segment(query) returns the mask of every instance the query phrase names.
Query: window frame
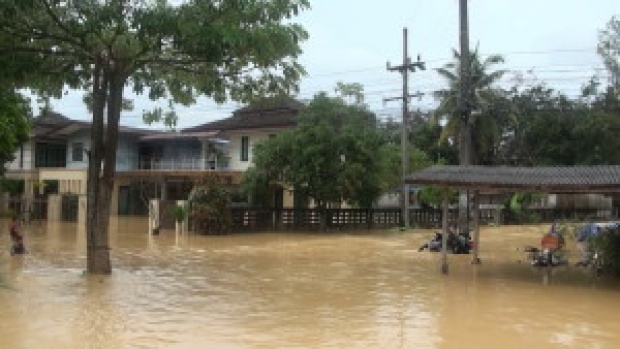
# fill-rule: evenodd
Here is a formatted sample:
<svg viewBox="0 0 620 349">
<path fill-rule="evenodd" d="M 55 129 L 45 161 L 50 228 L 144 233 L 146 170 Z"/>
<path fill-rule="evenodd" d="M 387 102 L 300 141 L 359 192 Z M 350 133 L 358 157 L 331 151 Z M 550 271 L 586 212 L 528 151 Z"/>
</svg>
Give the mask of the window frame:
<svg viewBox="0 0 620 349">
<path fill-rule="evenodd" d="M 74 162 L 83 162 L 84 160 L 84 142 L 72 142 L 71 147 L 71 161 Z"/>
<path fill-rule="evenodd" d="M 245 162 L 249 161 L 249 142 L 250 144 L 249 136 L 241 136 L 241 142 L 240 157 L 240 161 Z"/>
</svg>

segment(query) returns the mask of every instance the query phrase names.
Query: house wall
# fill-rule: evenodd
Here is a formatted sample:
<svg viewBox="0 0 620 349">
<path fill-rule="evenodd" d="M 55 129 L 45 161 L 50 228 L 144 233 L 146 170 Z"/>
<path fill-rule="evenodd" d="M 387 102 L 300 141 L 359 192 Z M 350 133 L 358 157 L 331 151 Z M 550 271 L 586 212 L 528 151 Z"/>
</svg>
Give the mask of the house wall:
<svg viewBox="0 0 620 349">
<path fill-rule="evenodd" d="M 88 165 L 88 158 L 85 152 L 82 155 L 82 161 L 74 161 L 73 156 L 73 144 L 75 143 L 82 142 L 84 150 L 91 148 L 90 141 L 90 130 L 80 130 L 70 135 L 67 139 L 67 154 L 66 167 L 73 169 L 86 169 Z"/>
<path fill-rule="evenodd" d="M 227 135 L 229 140 L 227 157 L 228 155 L 230 158 L 230 169 L 234 171 L 245 171 L 252 165 L 253 159 L 253 149 L 256 144 L 263 140 L 268 139 L 270 135 L 276 135 L 285 129 L 261 129 L 259 130 L 251 130 L 228 132 Z M 249 144 L 248 161 L 241 161 L 241 145 L 243 136 L 249 137 Z"/>
<path fill-rule="evenodd" d="M 31 170 L 34 166 L 34 148 L 33 141 L 29 140 L 14 152 L 14 160 L 5 165 L 8 171 L 25 170 Z"/>
<path fill-rule="evenodd" d="M 138 168 L 138 139 L 134 136 L 121 133 L 120 132 L 117 146 L 116 169 L 118 171 L 124 171 L 136 169 Z M 73 150 L 73 144 L 77 142 L 82 142 L 85 150 L 91 149 L 90 130 L 81 130 L 70 135 L 67 140 L 67 168 L 78 169 L 87 169 L 88 165 L 88 157 L 84 153 L 81 161 L 74 161 L 72 154 Z"/>
<path fill-rule="evenodd" d="M 59 194 L 86 194 L 87 173 L 86 169 L 79 169 L 47 168 L 45 169 L 40 169 L 38 179 L 42 181 L 47 180 L 57 180 L 59 184 Z"/>
</svg>

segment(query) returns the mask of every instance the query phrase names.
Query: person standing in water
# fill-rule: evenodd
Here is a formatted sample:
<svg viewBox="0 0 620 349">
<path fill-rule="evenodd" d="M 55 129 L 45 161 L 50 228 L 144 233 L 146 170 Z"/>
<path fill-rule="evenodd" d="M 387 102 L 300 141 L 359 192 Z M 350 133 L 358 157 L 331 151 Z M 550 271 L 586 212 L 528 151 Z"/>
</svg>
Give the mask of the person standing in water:
<svg viewBox="0 0 620 349">
<path fill-rule="evenodd" d="M 24 254 L 26 252 L 23 240 L 23 236 L 20 232 L 20 227 L 19 220 L 17 215 L 13 215 L 11 221 L 9 229 L 10 236 L 12 243 L 11 251 L 11 255 L 20 254 Z"/>
</svg>

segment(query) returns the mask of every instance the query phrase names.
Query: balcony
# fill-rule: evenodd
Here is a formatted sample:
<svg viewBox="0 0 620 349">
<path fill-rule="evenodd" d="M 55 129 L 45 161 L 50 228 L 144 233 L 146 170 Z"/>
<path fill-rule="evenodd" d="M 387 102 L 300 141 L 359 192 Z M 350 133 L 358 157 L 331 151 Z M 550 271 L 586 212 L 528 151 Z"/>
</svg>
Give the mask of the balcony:
<svg viewBox="0 0 620 349">
<path fill-rule="evenodd" d="M 230 170 L 229 165 L 229 157 L 220 156 L 222 157 L 202 158 L 159 158 L 143 159 L 138 162 L 138 170 L 150 170 L 154 171 L 159 170 L 174 170 L 217 171 L 226 171 Z"/>
</svg>

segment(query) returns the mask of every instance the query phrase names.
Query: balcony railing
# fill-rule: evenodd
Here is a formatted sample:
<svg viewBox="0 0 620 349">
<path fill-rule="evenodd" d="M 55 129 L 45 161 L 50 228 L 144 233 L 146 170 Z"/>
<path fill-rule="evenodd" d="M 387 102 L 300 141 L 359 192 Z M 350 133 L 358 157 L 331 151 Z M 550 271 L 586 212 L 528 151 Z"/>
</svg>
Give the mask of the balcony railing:
<svg viewBox="0 0 620 349">
<path fill-rule="evenodd" d="M 160 158 L 146 159 L 139 161 L 139 170 L 179 170 L 222 171 L 229 170 L 229 157 L 219 157 L 214 159 L 194 158 Z"/>
</svg>

